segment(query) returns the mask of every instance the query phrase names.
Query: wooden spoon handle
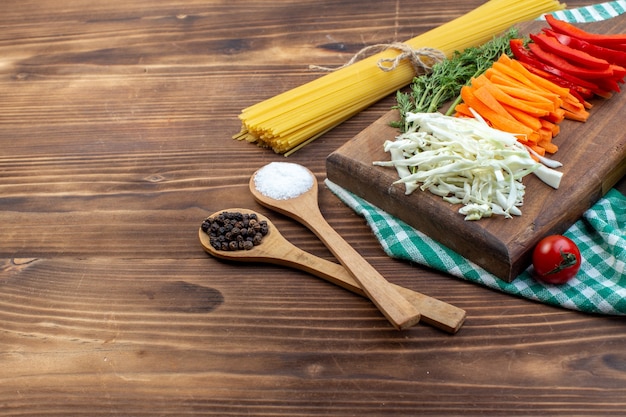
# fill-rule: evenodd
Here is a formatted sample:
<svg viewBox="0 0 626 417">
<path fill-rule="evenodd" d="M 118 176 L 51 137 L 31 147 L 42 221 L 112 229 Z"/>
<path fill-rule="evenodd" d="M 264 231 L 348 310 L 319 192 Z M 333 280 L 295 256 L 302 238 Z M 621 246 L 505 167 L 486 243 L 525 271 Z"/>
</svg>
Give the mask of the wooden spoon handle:
<svg viewBox="0 0 626 417">
<path fill-rule="evenodd" d="M 313 231 L 342 264 L 352 275 L 359 286 L 368 297 L 397 329 L 405 329 L 418 323 L 421 315 L 419 310 L 402 296 L 396 288 L 392 285 L 329 225 L 318 210 L 310 208 L 307 218 L 303 222 L 309 229 Z"/>
<path fill-rule="evenodd" d="M 313 186 L 307 191 L 297 196 L 286 199 L 279 199 L 263 194 L 257 187 L 255 180 L 258 172 L 250 178 L 249 187 L 254 197 L 259 203 L 289 216 L 300 222 L 316 234 L 347 270 L 351 273 L 370 299 L 386 317 L 396 329 L 405 329 L 418 323 L 420 319 L 420 312 L 411 304 L 383 277 L 326 222 L 319 209 L 317 198 L 317 183 L 313 174 L 309 172 L 313 181 Z"/>
<path fill-rule="evenodd" d="M 281 264 L 305 271 L 339 286 L 361 296 L 367 297 L 367 295 L 349 272 L 341 265 L 316 256 L 293 245 L 283 259 L 274 259 L 275 263 Z M 421 313 L 421 321 L 446 332 L 454 334 L 460 329 L 466 318 L 466 312 L 462 309 L 437 299 L 398 285 L 390 283 L 392 287 Z"/>
</svg>

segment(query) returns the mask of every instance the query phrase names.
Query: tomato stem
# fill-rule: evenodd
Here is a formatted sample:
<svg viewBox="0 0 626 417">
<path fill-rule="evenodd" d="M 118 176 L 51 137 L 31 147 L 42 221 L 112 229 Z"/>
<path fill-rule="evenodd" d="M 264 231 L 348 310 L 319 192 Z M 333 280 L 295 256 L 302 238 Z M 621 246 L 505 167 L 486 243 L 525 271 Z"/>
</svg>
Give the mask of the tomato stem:
<svg viewBox="0 0 626 417">
<path fill-rule="evenodd" d="M 561 262 L 553 269 L 545 274 L 546 275 L 555 274 L 563 270 L 573 266 L 577 264 L 577 258 L 573 253 L 567 252 L 560 250 L 561 258 Z"/>
</svg>

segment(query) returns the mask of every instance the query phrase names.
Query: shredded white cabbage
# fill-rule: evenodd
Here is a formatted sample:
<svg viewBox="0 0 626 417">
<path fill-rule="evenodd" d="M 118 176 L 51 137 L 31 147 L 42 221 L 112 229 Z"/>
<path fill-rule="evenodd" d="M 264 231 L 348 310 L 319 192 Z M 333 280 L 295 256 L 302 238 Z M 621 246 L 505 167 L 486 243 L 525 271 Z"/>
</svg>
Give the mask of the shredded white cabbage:
<svg viewBox="0 0 626 417">
<path fill-rule="evenodd" d="M 521 214 L 525 189 L 521 179 L 532 172 L 543 171 L 547 168 L 533 160 L 524 146 L 519 143 L 514 135 L 492 128 L 479 119 L 451 117 L 438 113 L 407 113 L 406 118 L 407 130 L 393 141 L 385 141 L 384 150 L 390 153 L 391 161 L 375 161 L 374 165 L 395 167 L 400 178 L 396 183 L 405 183 L 406 195 L 418 188 L 429 191 L 454 204 L 463 204 L 459 211 L 468 220 L 476 220 L 496 214 L 509 218 Z"/>
</svg>

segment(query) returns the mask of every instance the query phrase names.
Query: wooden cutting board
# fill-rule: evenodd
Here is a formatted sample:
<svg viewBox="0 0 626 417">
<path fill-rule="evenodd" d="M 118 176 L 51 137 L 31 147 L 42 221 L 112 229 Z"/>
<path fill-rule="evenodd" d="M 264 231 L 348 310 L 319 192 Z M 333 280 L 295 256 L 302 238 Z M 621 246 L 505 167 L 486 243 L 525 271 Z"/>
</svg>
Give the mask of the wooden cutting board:
<svg viewBox="0 0 626 417">
<path fill-rule="evenodd" d="M 477 221 L 465 221 L 464 216 L 458 213 L 459 205 L 451 205 L 431 193 L 418 190 L 406 196 L 404 186 L 393 184 L 398 178 L 395 168 L 373 166 L 373 161 L 387 161 L 390 156 L 382 149 L 385 140 L 393 140 L 399 131 L 389 126 L 390 121 L 398 120 L 399 116 L 395 110 L 390 111 L 328 157 L 326 163 L 328 179 L 402 220 L 484 268 L 509 283 L 530 264 L 532 251 L 537 242 L 546 235 L 563 232 L 570 226 L 626 173 L 626 128 L 624 121 L 626 110 L 626 91 L 607 99 L 594 99 L 589 120 L 585 123 L 565 120 L 561 126 L 561 133 L 553 140 L 560 148 L 554 158 L 562 162 L 563 179 L 558 190 L 550 188 L 533 175 L 525 177 L 526 193 L 521 216 L 508 219 L 498 216 Z M 626 32 L 626 14 L 606 21 L 581 25 L 590 31 L 601 33 Z M 546 26 L 546 22 L 532 22 L 519 27 L 523 32 L 535 32 Z"/>
</svg>

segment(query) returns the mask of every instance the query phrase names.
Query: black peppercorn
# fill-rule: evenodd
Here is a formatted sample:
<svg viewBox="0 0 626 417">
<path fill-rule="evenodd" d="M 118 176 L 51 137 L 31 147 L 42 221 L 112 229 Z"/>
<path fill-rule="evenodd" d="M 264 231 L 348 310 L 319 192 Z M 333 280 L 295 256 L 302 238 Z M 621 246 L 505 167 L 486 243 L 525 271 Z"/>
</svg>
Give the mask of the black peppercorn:
<svg viewBox="0 0 626 417">
<path fill-rule="evenodd" d="M 255 246 L 260 244 L 263 238 L 269 232 L 269 224 L 265 221 L 259 221 L 256 213 L 227 212 L 225 211 L 204 220 L 201 226 L 202 231 L 209 235 L 210 243 L 216 250 L 250 250 Z"/>
</svg>

